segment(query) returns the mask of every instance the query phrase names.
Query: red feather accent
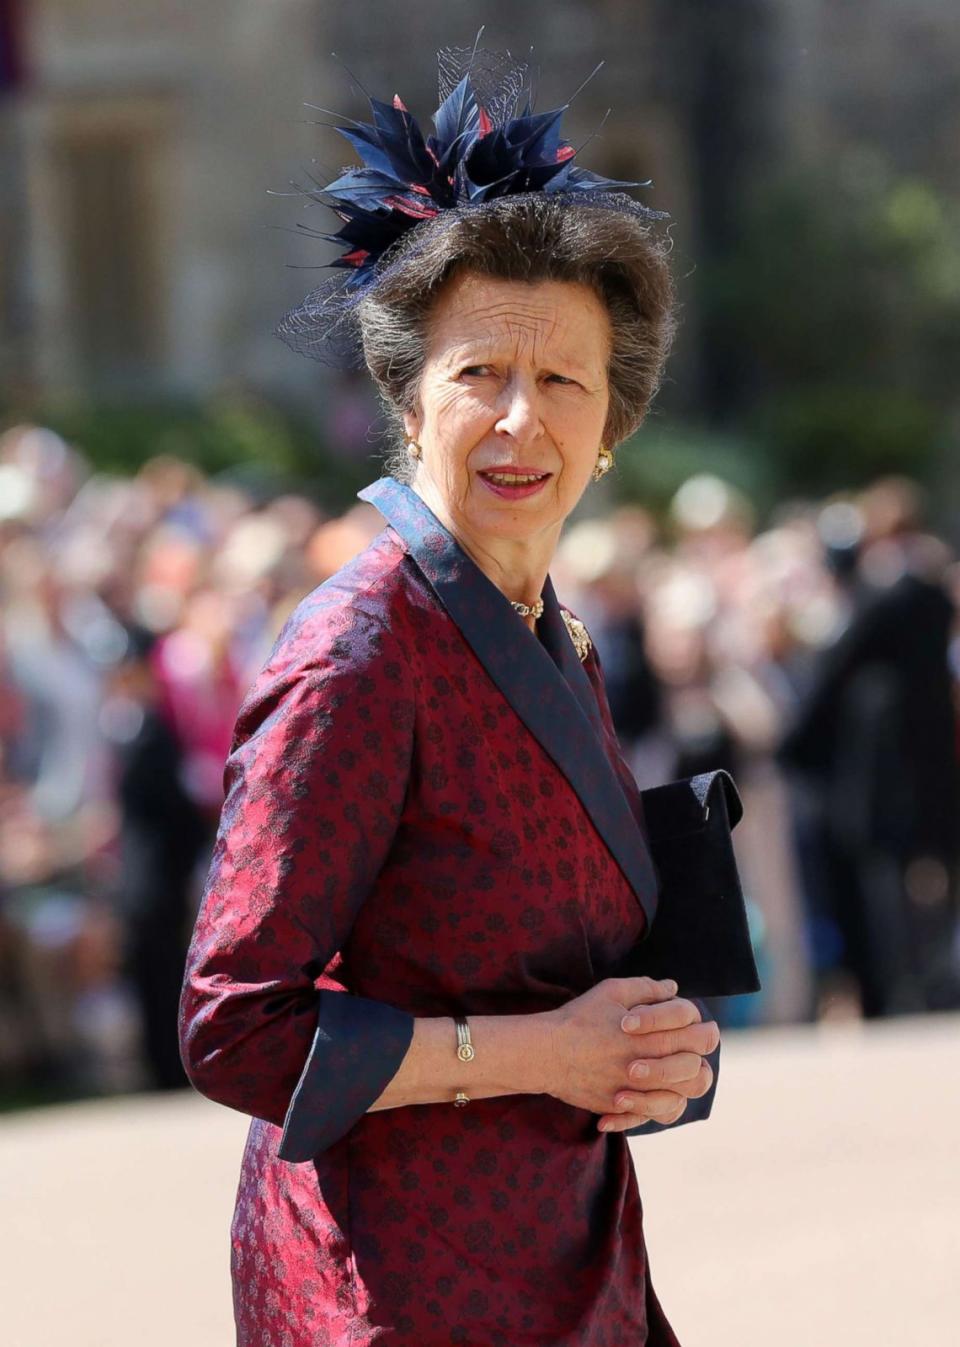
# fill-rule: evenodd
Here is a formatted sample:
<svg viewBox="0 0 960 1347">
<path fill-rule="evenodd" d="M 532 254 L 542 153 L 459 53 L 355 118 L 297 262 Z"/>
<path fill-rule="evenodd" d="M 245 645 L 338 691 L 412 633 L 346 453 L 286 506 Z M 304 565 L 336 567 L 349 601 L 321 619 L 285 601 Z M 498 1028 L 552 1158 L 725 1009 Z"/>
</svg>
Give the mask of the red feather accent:
<svg viewBox="0 0 960 1347">
<path fill-rule="evenodd" d="M 409 186 L 411 191 L 424 196 L 430 196 L 429 189 L 421 184 L 415 183 L 410 183 Z"/>
<path fill-rule="evenodd" d="M 559 146 L 556 152 L 556 162 L 564 162 L 574 156 L 575 150 L 573 146 L 567 142 Z"/>
<path fill-rule="evenodd" d="M 392 101 L 393 107 L 397 110 L 407 112 L 408 110 L 398 94 L 395 94 Z"/>
<path fill-rule="evenodd" d="M 395 195 L 383 198 L 383 204 L 399 211 L 413 218 L 420 219 L 432 218 L 438 214 L 438 207 L 422 205 Z"/>
<path fill-rule="evenodd" d="M 478 105 L 480 136 L 481 138 L 491 131 L 493 124 L 487 112 L 482 106 Z"/>
<path fill-rule="evenodd" d="M 355 266 L 360 266 L 366 259 L 369 255 L 369 251 L 361 248 L 359 248 L 341 256 L 340 260 Z"/>
</svg>

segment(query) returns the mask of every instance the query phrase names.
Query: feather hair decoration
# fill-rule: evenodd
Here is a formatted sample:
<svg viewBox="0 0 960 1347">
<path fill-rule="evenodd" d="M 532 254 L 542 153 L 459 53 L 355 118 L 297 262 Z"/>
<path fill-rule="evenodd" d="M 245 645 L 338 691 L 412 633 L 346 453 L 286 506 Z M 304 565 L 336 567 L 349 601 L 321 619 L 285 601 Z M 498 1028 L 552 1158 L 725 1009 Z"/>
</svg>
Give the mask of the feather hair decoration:
<svg viewBox="0 0 960 1347">
<path fill-rule="evenodd" d="M 336 244 L 344 249 L 328 266 L 348 275 L 318 288 L 284 317 L 275 332 L 295 349 L 319 359 L 330 358 L 331 320 L 345 316 L 375 279 L 386 254 L 407 232 L 447 211 L 476 208 L 501 197 L 525 193 L 561 194 L 565 200 L 609 206 L 652 218 L 663 218 L 667 214 L 642 205 L 618 190 L 652 183 L 608 179 L 574 164 L 577 151 L 561 134 L 561 119 L 569 103 L 541 114 L 534 113 L 528 66 L 516 63 L 510 55 L 481 50 L 476 42 L 470 50 L 447 48 L 438 53 L 441 101 L 432 118 L 434 133 L 426 135 L 397 93 L 389 103 L 370 97 L 371 121 L 333 127 L 358 154 L 361 166 L 348 168 L 326 184 L 305 191 L 310 200 L 330 207 L 343 223 L 335 233 L 306 230 L 313 236 Z"/>
</svg>

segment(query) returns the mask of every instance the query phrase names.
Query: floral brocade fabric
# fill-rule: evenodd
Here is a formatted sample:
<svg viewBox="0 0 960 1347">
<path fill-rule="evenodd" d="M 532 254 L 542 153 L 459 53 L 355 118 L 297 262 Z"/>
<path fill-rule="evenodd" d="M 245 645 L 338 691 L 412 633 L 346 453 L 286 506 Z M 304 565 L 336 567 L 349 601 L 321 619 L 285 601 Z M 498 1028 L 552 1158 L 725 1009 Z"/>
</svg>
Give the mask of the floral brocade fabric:
<svg viewBox="0 0 960 1347">
<path fill-rule="evenodd" d="M 396 1347 L 675 1347 L 676 1341 L 650 1286 L 640 1200 L 626 1136 L 597 1132 L 595 1115 L 537 1093 L 366 1112 L 403 1060 L 416 1016 L 527 1013 L 552 1009 L 594 986 L 645 932 L 644 909 L 572 785 L 510 705 L 429 585 L 403 537 L 389 525 L 364 553 L 299 605 L 240 711 L 226 773 L 227 798 L 188 960 L 181 1007 L 181 1050 L 194 1085 L 210 1097 L 252 1115 L 231 1233 L 234 1303 L 239 1347 L 328 1347 L 386 1342 Z M 583 664 L 598 700 L 613 784 L 623 776 L 594 651 Z M 518 622 L 513 639 L 539 640 Z"/>
</svg>

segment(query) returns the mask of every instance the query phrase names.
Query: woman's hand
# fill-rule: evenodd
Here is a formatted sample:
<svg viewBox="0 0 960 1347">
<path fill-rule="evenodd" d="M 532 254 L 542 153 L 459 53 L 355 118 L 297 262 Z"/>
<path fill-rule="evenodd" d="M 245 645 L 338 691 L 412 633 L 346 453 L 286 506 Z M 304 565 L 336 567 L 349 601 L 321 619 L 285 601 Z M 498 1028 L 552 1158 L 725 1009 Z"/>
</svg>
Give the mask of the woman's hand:
<svg viewBox="0 0 960 1347">
<path fill-rule="evenodd" d="M 684 998 L 672 998 L 658 1003 L 641 1003 L 632 1007 L 621 1022 L 625 1033 L 643 1036 L 634 1048 L 634 1058 L 628 1066 L 629 1087 L 616 1092 L 613 1103 L 614 1111 L 598 1118 L 598 1127 L 604 1131 L 627 1130 L 652 1120 L 667 1125 L 677 1121 L 684 1111 L 688 1100 L 707 1094 L 713 1082 L 713 1070 L 704 1057 L 719 1045 L 719 1029 L 714 1021 L 702 1022 L 699 1007 Z M 651 1114 L 647 1103 L 653 1095 L 664 1096 L 665 1113 Z M 667 1106 L 665 1099 L 673 1095 L 673 1107 Z"/>
<path fill-rule="evenodd" d="M 682 1115 L 688 1100 L 707 1093 L 714 1075 L 702 1056 L 714 1050 L 720 1039 L 715 1022 L 703 1023 L 697 1005 L 676 995 L 676 983 L 643 977 L 606 979 L 586 993 L 548 1014 L 553 1023 L 553 1051 L 547 1092 L 571 1104 L 599 1114 L 598 1127 L 602 1130 L 626 1130 L 652 1120 L 669 1125 Z"/>
</svg>

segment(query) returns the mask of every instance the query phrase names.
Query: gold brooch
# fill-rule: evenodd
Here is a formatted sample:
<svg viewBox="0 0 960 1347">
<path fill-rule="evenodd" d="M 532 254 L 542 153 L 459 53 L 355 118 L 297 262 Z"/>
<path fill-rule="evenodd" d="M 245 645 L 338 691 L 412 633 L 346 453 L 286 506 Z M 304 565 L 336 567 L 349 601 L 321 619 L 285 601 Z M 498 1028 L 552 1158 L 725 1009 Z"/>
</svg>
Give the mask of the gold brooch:
<svg viewBox="0 0 960 1347">
<path fill-rule="evenodd" d="M 592 647 L 592 642 L 583 623 L 564 608 L 560 608 L 561 614 L 576 651 L 581 662 L 585 661 Z"/>
</svg>

